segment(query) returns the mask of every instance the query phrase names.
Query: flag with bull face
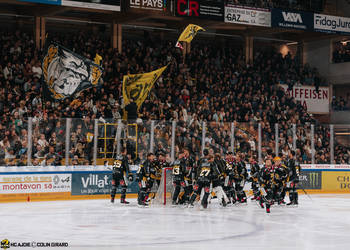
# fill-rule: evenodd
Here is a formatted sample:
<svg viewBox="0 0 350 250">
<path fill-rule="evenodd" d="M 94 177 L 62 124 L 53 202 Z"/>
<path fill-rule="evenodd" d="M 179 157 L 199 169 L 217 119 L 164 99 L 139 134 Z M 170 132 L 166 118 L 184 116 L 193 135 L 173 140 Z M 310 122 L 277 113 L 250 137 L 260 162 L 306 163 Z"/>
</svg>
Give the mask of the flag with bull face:
<svg viewBox="0 0 350 250">
<path fill-rule="evenodd" d="M 68 97 L 75 96 L 85 89 L 98 85 L 103 71 L 102 67 L 88 59 L 73 52 L 56 43 L 49 45 L 45 56 L 42 63 L 43 77 L 47 88 L 52 97 L 57 100 L 64 99 Z"/>
</svg>

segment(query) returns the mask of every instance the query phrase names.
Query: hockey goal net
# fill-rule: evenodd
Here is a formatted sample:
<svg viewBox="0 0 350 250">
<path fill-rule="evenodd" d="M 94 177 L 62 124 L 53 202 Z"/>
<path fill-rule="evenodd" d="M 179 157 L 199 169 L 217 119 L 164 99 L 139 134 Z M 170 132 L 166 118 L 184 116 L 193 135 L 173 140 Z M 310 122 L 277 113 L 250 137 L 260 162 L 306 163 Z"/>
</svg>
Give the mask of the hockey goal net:
<svg viewBox="0 0 350 250">
<path fill-rule="evenodd" d="M 158 188 L 154 199 L 151 204 L 153 207 L 153 205 L 157 206 L 166 205 L 171 205 L 172 201 L 172 196 L 174 189 L 172 181 L 172 169 L 173 168 L 169 167 L 167 168 L 163 168 L 162 171 L 162 175 L 159 187 Z"/>
</svg>

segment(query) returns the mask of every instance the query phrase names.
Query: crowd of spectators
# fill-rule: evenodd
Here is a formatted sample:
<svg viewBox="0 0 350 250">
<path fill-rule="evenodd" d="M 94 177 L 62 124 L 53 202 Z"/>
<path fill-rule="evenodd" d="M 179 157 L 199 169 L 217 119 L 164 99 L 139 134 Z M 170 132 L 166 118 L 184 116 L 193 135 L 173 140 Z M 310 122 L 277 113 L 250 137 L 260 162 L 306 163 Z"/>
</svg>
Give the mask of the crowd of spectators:
<svg viewBox="0 0 350 250">
<path fill-rule="evenodd" d="M 226 4 L 237 5 L 241 5 L 258 8 L 278 8 L 296 10 L 308 11 L 317 12 L 322 12 L 324 8 L 324 1 L 322 0 L 311 0 L 307 1 L 303 0 L 226 0 Z"/>
<path fill-rule="evenodd" d="M 317 124 L 300 103 L 285 95 L 279 84 L 284 83 L 290 86 L 303 84 L 312 85 L 317 84 L 318 72 L 307 65 L 301 65 L 297 57 L 293 57 L 289 54 L 284 57 L 273 49 L 255 52 L 254 62 L 246 65 L 243 50 L 229 45 L 218 46 L 209 42 L 193 42 L 190 54 L 183 56 L 182 51 L 174 46 L 174 42 L 164 41 L 156 43 L 149 36 L 145 39 L 123 41 L 123 52 L 119 53 L 111 48 L 107 35 L 89 36 L 85 33 L 52 35 L 52 39 L 88 58 L 93 58 L 96 52 L 102 56 L 104 71 L 101 85 L 83 92 L 75 99 L 52 102 L 43 97 L 41 77 L 41 61 L 44 51 L 36 50 L 32 36 L 23 32 L 2 32 L 0 39 L 0 165 L 26 165 L 28 139 L 28 117 L 32 117 L 32 165 L 55 165 L 64 164 L 65 154 L 66 118 L 72 118 L 68 153 L 71 165 L 87 165 L 92 163 L 93 153 L 94 119 L 100 119 L 99 137 L 112 139 L 98 140 L 98 158 L 111 157 L 115 150 L 116 125 L 105 127 L 102 122 L 109 121 L 115 122 L 123 116 L 122 79 L 125 74 L 151 71 L 172 62 L 155 85 L 149 97 L 140 108 L 137 134 L 137 154 L 130 152 L 137 162 L 143 159 L 149 150 L 151 133 L 151 120 L 155 120 L 154 141 L 154 151 L 163 150 L 170 154 L 171 149 L 172 121 L 176 121 L 175 153 L 188 146 L 195 157 L 199 157 L 202 147 L 202 133 L 205 128 L 205 148 L 211 148 L 216 152 L 225 153 L 231 150 L 231 122 L 235 125 L 234 150 L 244 152 L 247 156 L 252 154 L 257 155 L 258 145 L 258 122 L 262 129 L 262 151 L 264 156 L 268 150 L 275 151 L 275 124 L 279 123 L 279 152 L 285 155 L 293 148 L 293 133 L 292 124 L 296 124 L 296 133 L 297 157 L 301 163 L 310 163 L 312 154 L 310 125 L 315 123 L 315 158 L 317 163 L 330 162 L 329 147 L 329 129 Z M 136 147 L 131 140 L 122 140 L 124 145 L 132 152 Z M 339 163 L 346 158 L 341 155 L 336 153 L 336 159 Z M 124 138 L 131 138 L 129 133 L 124 133 Z M 346 149 L 337 145 L 339 152 Z"/>
<path fill-rule="evenodd" d="M 342 43 L 338 43 L 333 47 L 335 47 L 333 53 L 333 63 L 337 63 L 350 62 L 350 44 L 348 43 L 340 44 Z"/>
<path fill-rule="evenodd" d="M 350 96 L 349 93 L 346 99 L 345 98 L 341 96 L 337 97 L 333 97 L 332 104 L 332 109 L 335 111 L 344 111 L 349 110 L 349 108 L 348 101 Z"/>
</svg>

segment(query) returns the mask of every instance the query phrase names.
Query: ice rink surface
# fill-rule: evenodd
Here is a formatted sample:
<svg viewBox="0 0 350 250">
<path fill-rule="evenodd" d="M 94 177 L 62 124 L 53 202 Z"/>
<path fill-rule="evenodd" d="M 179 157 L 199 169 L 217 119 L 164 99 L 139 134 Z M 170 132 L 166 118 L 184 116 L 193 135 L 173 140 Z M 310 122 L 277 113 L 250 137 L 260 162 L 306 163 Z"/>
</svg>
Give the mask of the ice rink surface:
<svg viewBox="0 0 350 250">
<path fill-rule="evenodd" d="M 267 249 L 271 250 L 284 249 L 350 249 L 350 194 L 348 195 L 312 195 L 312 201 L 306 195 L 300 196 L 300 204 L 297 208 L 281 207 L 272 207 L 271 214 L 266 214 L 265 210 L 258 207 L 255 202 L 249 201 L 247 206 L 234 206 L 223 208 L 218 205 L 214 199 L 207 209 L 203 211 L 198 208 L 169 207 L 163 208 L 138 208 L 135 200 L 131 200 L 131 204 L 127 205 L 111 204 L 106 200 L 62 201 L 0 204 L 0 236 L 14 242 L 69 242 L 69 249 L 167 249 L 199 249 L 203 250 L 216 249 Z"/>
</svg>

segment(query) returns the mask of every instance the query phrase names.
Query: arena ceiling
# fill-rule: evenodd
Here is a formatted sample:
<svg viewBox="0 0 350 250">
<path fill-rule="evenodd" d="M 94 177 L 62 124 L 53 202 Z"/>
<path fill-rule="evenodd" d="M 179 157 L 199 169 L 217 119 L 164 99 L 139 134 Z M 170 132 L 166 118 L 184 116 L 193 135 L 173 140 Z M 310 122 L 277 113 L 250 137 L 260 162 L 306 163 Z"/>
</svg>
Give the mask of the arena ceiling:
<svg viewBox="0 0 350 250">
<path fill-rule="evenodd" d="M 127 11 L 117 12 L 105 10 L 88 9 L 63 6 L 48 5 L 26 2 L 22 2 L 11 0 L 0 0 L 0 15 L 25 16 L 41 16 L 56 19 L 84 22 L 104 23 L 109 24 L 114 22 L 126 25 L 153 27 L 163 29 L 167 29 L 182 30 L 188 23 L 195 23 L 204 27 L 208 32 L 245 37 L 243 36 L 251 36 L 274 40 L 289 41 L 294 41 L 299 42 L 316 40 L 332 36 L 339 37 L 339 35 L 332 35 L 328 34 L 287 29 L 273 28 L 268 28 L 253 26 L 231 24 L 222 22 L 184 17 L 178 17 L 174 16 L 169 12 L 165 12 L 137 9 L 128 9 Z"/>
</svg>

